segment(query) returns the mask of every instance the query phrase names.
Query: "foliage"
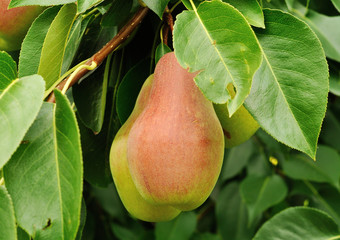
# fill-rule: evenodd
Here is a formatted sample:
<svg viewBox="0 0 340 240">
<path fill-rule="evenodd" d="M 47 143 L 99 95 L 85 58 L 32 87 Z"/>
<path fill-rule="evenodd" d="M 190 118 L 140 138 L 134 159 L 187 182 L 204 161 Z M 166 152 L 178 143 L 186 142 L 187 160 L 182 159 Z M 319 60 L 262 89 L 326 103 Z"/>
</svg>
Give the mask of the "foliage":
<svg viewBox="0 0 340 240">
<path fill-rule="evenodd" d="M 0 238 L 11 239 L 192 239 L 232 240 L 301 239 L 340 239 L 340 0 L 334 0 L 178 0 L 87 0 L 55 0 L 52 5 L 46 0 L 11 0 L 10 7 L 40 5 L 45 7 L 45 11 L 36 18 L 25 37 L 20 50 L 11 52 L 0 51 Z M 149 223 L 132 218 L 123 207 L 112 180 L 109 162 L 109 152 L 114 136 L 130 114 L 142 84 L 151 73 L 161 56 L 173 50 L 180 64 L 191 71 L 200 71 L 194 80 L 206 97 L 214 103 L 227 104 L 229 114 L 233 115 L 243 105 L 259 124 L 260 128 L 253 137 L 241 145 L 225 150 L 223 167 L 215 188 L 208 200 L 197 210 L 182 213 L 171 222 Z M 235 96 L 229 92 L 228 85 L 235 88 Z"/>
</svg>

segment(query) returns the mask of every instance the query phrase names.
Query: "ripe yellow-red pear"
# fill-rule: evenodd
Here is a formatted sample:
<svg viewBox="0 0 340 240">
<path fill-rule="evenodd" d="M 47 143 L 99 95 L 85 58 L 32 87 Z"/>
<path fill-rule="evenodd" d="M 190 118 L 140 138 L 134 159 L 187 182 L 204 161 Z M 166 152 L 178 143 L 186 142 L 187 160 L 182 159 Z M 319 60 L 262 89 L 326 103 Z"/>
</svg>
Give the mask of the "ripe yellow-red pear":
<svg viewBox="0 0 340 240">
<path fill-rule="evenodd" d="M 197 208 L 207 199 L 214 187 L 221 169 L 224 151 L 224 138 L 222 128 L 214 110 L 212 103 L 206 99 L 194 82 L 195 73 L 191 73 L 186 69 L 182 68 L 178 62 L 174 53 L 167 53 L 159 61 L 155 69 L 154 78 L 148 101 L 144 109 L 139 115 L 133 125 L 128 136 L 127 151 L 128 166 L 134 183 L 138 191 L 144 199 L 150 203 L 157 205 L 171 206 L 183 211 L 191 210 Z"/>
<path fill-rule="evenodd" d="M 8 6 L 11 0 L 1 0 L 0 3 L 0 50 L 8 51 L 12 51 L 20 49 L 21 44 L 29 28 L 36 17 L 42 12 L 43 8 L 39 6 L 29 6 L 19 7 L 11 9 L 8 9 Z"/>
</svg>

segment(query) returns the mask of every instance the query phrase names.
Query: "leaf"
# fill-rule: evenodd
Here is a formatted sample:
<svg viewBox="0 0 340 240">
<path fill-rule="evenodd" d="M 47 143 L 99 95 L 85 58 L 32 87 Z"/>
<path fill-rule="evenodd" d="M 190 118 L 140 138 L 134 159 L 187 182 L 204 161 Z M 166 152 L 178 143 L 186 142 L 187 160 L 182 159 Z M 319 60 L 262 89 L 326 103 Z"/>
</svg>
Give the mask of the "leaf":
<svg viewBox="0 0 340 240">
<path fill-rule="evenodd" d="M 167 45 L 162 42 L 162 43 L 159 44 L 156 49 L 155 54 L 155 65 L 156 65 L 160 58 L 167 53 L 172 52 L 172 51 Z"/>
<path fill-rule="evenodd" d="M 18 240 L 31 240 L 31 238 L 22 228 L 18 227 L 17 228 L 17 236 Z"/>
<path fill-rule="evenodd" d="M 340 62 L 340 41 L 339 43 L 340 35 L 340 31 L 338 27 L 340 23 L 340 16 L 328 16 L 320 14 L 310 9 L 305 17 L 300 16 L 302 20 L 304 20 L 313 30 L 317 35 L 321 42 L 326 55 L 328 57 L 339 62 Z"/>
<path fill-rule="evenodd" d="M 147 6 L 149 8 L 153 11 L 162 19 L 163 13 L 167 5 L 170 0 L 143 0 L 143 1 Z"/>
<path fill-rule="evenodd" d="M 302 154 L 294 155 L 289 158 L 284 160 L 283 165 L 283 170 L 286 175 L 294 179 L 307 180 L 319 182 L 326 182 L 336 187 L 340 186 L 339 185 L 340 175 L 340 157 L 337 151 L 327 146 L 319 145 L 318 150 L 316 156 L 316 161 L 314 161 L 310 158 Z"/>
<path fill-rule="evenodd" d="M 311 239 L 315 240 L 329 239 L 338 239 L 340 233 L 336 224 L 328 215 L 321 211 L 316 209 L 304 207 L 292 207 L 283 211 L 276 215 L 265 223 L 259 230 L 255 236 L 253 240 L 285 240 L 288 238 L 291 240 Z"/>
<path fill-rule="evenodd" d="M 265 28 L 264 22 L 264 18 L 262 10 L 257 0 L 222 0 L 232 5 L 240 11 L 245 17 L 250 24 L 256 27 Z"/>
<path fill-rule="evenodd" d="M 128 217 L 127 212 L 124 207 L 120 199 L 114 184 L 111 182 L 109 185 L 104 188 L 100 187 L 93 186 L 91 187 L 93 195 L 100 205 L 104 211 L 110 215 L 110 217 L 117 219 L 120 219 Z"/>
<path fill-rule="evenodd" d="M 182 0 L 183 5 L 189 10 L 193 10 L 192 6 L 190 2 L 190 0 Z M 197 9 L 197 7 L 198 7 L 200 3 L 204 1 L 205 0 L 192 0 L 192 1 Z"/>
<path fill-rule="evenodd" d="M 270 175 L 271 171 L 271 170 L 267 156 L 262 152 L 260 153 L 255 155 L 250 158 L 247 164 L 247 175 L 258 176 L 266 176 Z"/>
<path fill-rule="evenodd" d="M 52 7 L 47 9 L 40 15 L 36 19 L 31 26 L 22 44 L 19 61 L 19 77 L 21 77 L 36 74 L 38 71 L 40 60 L 42 48 L 46 35 L 49 29 L 51 24 L 60 10 L 60 6 L 55 6 L 57 7 Z"/>
<path fill-rule="evenodd" d="M 137 234 L 129 228 L 129 229 L 126 228 L 117 224 L 115 224 L 113 223 L 111 228 L 117 238 L 121 240 L 137 240 L 138 238 L 139 237 L 135 235 Z"/>
<path fill-rule="evenodd" d="M 142 225 L 135 221 L 131 222 L 133 223 L 128 224 L 128 227 L 113 223 L 111 224 L 111 228 L 115 236 L 120 240 L 144 240 L 142 239 L 148 240 L 154 238 L 154 237 L 153 233 L 150 237 L 150 232 L 146 231 L 146 229 L 142 227 Z"/>
<path fill-rule="evenodd" d="M 88 27 L 85 29 L 86 33 L 81 40 L 81 44 L 78 48 L 82 50 L 77 53 L 77 56 L 75 60 L 77 62 L 83 61 L 83 60 L 91 57 L 97 52 L 108 42 L 117 34 L 117 27 L 102 27 L 101 24 L 101 18 L 97 17 L 99 18 L 90 19 L 90 21 L 86 27 Z"/>
<path fill-rule="evenodd" d="M 215 0 L 201 3 L 198 8 L 193 11 L 184 11 L 177 16 L 174 28 L 174 47 L 176 56 L 180 64 L 185 68 L 189 68 L 191 72 L 201 71 L 195 78 L 196 83 L 207 98 L 215 103 L 223 103 L 228 102 L 228 109 L 230 116 L 242 105 L 244 100 L 249 93 L 251 87 L 253 75 L 260 65 L 261 61 L 261 52 L 253 31 L 243 16 L 233 7 L 226 3 Z M 233 99 L 227 89 L 227 84 L 232 84 L 236 89 L 236 94 Z"/>
<path fill-rule="evenodd" d="M 93 131 L 84 126 L 83 122 L 79 120 L 79 127 L 81 138 L 81 145 L 84 146 L 82 150 L 84 165 L 84 178 L 90 183 L 96 186 L 107 187 L 108 184 L 112 182 L 112 176 L 110 171 L 109 160 L 109 155 L 107 151 L 108 146 L 107 145 L 112 143 L 107 140 L 108 136 L 107 127 L 105 122 L 102 130 L 99 134 L 95 135 Z"/>
<path fill-rule="evenodd" d="M 101 131 L 104 120 L 106 102 L 107 88 L 109 75 L 109 71 L 111 66 L 111 61 L 106 61 L 104 65 L 104 63 L 93 73 L 88 77 L 79 83 L 80 84 L 75 84 L 72 88 L 73 97 L 75 102 L 80 119 L 82 120 L 85 126 L 91 129 L 96 133 L 98 133 Z"/>
<path fill-rule="evenodd" d="M 260 42 L 264 55 L 264 59 L 260 68 L 254 76 L 251 92 L 245 102 L 246 107 L 263 129 L 273 136 L 276 140 L 305 153 L 314 158 L 316 151 L 316 146 L 327 104 L 328 88 L 328 66 L 321 45 L 316 36 L 306 24 L 289 14 L 276 10 L 264 10 L 266 29 L 257 29 L 256 33 Z"/>
<path fill-rule="evenodd" d="M 214 234 L 207 232 L 203 233 L 194 233 L 193 238 L 192 236 L 191 240 L 222 240 L 221 236 L 219 235 Z"/>
<path fill-rule="evenodd" d="M 196 215 L 192 212 L 184 212 L 174 219 L 174 220 L 166 222 L 160 222 L 156 223 L 155 232 L 156 240 L 185 240 L 189 239 L 192 234 L 193 234 L 196 227 Z"/>
<path fill-rule="evenodd" d="M 330 86 L 328 87 L 330 87 L 329 91 L 333 94 L 337 96 L 340 96 L 340 71 L 338 70 L 337 72 L 331 71 L 330 74 L 329 82 Z"/>
<path fill-rule="evenodd" d="M 317 199 L 316 204 L 312 205 L 317 207 L 317 208 L 326 212 L 336 221 L 339 226 L 340 224 L 340 203 L 339 205 L 340 194 L 339 190 L 328 185 L 318 190 L 318 194 L 316 195 L 314 199 Z"/>
<path fill-rule="evenodd" d="M 339 41 L 340 37 L 340 31 L 338 27 L 340 23 L 340 16 L 327 16 L 319 13 L 310 9 L 309 9 L 307 13 L 304 11 L 305 7 L 299 3 L 297 1 L 294 6 L 295 8 L 290 9 L 292 12 L 294 14 L 308 24 L 311 28 L 316 34 L 321 42 L 326 55 L 328 57 L 339 62 L 340 62 L 340 45 Z"/>
<path fill-rule="evenodd" d="M 22 6 L 37 5 L 44 6 L 59 5 L 71 3 L 76 2 L 76 0 L 53 0 L 53 4 L 52 5 L 50 1 L 42 0 L 12 0 L 9 5 L 10 9 L 11 8 Z"/>
<path fill-rule="evenodd" d="M 133 109 L 136 100 L 140 90 L 144 82 L 150 74 L 149 72 L 150 64 L 150 59 L 145 59 L 147 60 L 143 60 L 137 64 L 127 72 L 118 88 L 116 103 L 116 108 L 118 116 L 122 124 L 125 122 L 130 115 Z"/>
<path fill-rule="evenodd" d="M 112 5 L 108 11 L 104 16 L 102 20 L 102 26 L 107 27 L 119 26 L 124 23 L 125 23 L 128 17 L 133 4 L 133 0 L 117 0 L 112 3 Z"/>
<path fill-rule="evenodd" d="M 86 30 L 86 28 L 91 19 L 90 17 L 86 17 L 85 19 L 81 16 L 79 16 L 75 21 L 70 32 L 66 47 L 62 66 L 61 75 L 62 75 L 68 70 L 71 65 L 73 60 L 74 60 L 75 56 L 78 51 L 82 38 Z"/>
<path fill-rule="evenodd" d="M 320 135 L 320 139 L 326 144 L 332 147 L 340 152 L 340 147 L 339 143 L 340 141 L 340 123 L 335 116 L 335 114 L 329 109 L 326 114 L 326 116 L 324 120 L 322 130 Z"/>
<path fill-rule="evenodd" d="M 104 0 L 79 0 L 77 1 L 78 3 L 78 13 L 82 13 L 89 9 L 97 4 L 98 4 Z"/>
<path fill-rule="evenodd" d="M 44 82 L 42 78 L 36 74 L 32 76 L 26 77 L 14 80 L 4 89 L 0 96 L 0 163 L 0 169 L 5 165 L 19 145 L 22 139 L 37 115 L 41 106 L 43 100 L 44 86 Z"/>
<path fill-rule="evenodd" d="M 331 0 L 334 6 L 338 11 L 339 13 L 340 11 L 340 0 Z"/>
<path fill-rule="evenodd" d="M 252 226 L 248 226 L 248 215 L 247 208 L 244 202 L 242 201 L 239 190 L 239 183 L 233 182 L 223 188 L 219 194 L 217 199 L 215 212 L 217 221 L 217 225 L 219 234 L 222 235 L 223 239 L 227 239 L 250 240 L 254 233 L 256 224 L 252 224 Z"/>
<path fill-rule="evenodd" d="M 10 85 L 13 80 L 17 78 L 17 67 L 15 62 L 8 53 L 4 52 L 5 51 L 0 51 L 0 94 Z"/>
<path fill-rule="evenodd" d="M 20 146 L 4 169 L 4 176 L 7 188 L 12 198 L 18 224 L 35 239 L 75 239 L 80 219 L 83 180 L 82 171 L 83 173 L 79 131 L 74 113 L 72 110 L 67 98 L 58 91 L 55 90 L 56 104 L 44 103 L 40 112 L 34 123 L 25 136 L 25 143 Z"/>
<path fill-rule="evenodd" d="M 76 14 L 76 4 L 70 4 L 68 5 L 64 5 L 60 10 L 51 24 L 46 36 L 41 52 L 40 62 L 39 64 L 38 73 L 43 77 L 46 82 L 46 88 L 47 94 L 51 92 L 53 87 L 61 74 L 62 64 L 68 36 Z"/>
<path fill-rule="evenodd" d="M 224 181 L 233 177 L 237 175 L 247 164 L 249 159 L 253 152 L 253 145 L 251 141 L 246 141 L 246 142 L 242 144 L 232 148 L 228 150 L 228 154 L 224 155 L 224 162 L 220 178 Z"/>
<path fill-rule="evenodd" d="M 84 228 L 86 222 L 87 212 L 86 208 L 86 204 L 84 200 L 85 199 L 82 199 L 81 210 L 80 218 L 80 222 L 79 226 L 75 240 L 81 240 L 82 238 L 82 236 Z"/>
<path fill-rule="evenodd" d="M 240 186 L 240 191 L 242 198 L 245 202 L 247 206 L 249 215 L 249 223 L 252 223 L 254 219 L 264 211 L 270 207 L 282 201 L 286 197 L 288 190 L 286 185 L 282 178 L 277 175 L 263 177 L 248 175 L 242 182 Z"/>
<path fill-rule="evenodd" d="M 13 204 L 9 195 L 5 187 L 4 186 L 0 186 L 0 227 L 1 237 L 2 239 L 11 240 L 16 240 L 17 238 L 17 229 L 15 220 Z"/>
</svg>

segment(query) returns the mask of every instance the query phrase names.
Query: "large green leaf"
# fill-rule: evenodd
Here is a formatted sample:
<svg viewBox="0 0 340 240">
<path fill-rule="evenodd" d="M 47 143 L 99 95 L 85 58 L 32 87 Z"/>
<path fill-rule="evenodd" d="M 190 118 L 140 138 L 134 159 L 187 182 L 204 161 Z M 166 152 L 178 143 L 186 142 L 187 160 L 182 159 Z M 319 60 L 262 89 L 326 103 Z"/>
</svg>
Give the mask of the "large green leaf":
<svg viewBox="0 0 340 240">
<path fill-rule="evenodd" d="M 304 152 L 314 158 L 315 157 L 317 141 L 326 109 L 328 92 L 328 66 L 321 45 L 316 36 L 306 24 L 295 17 L 289 14 L 276 10 L 264 10 L 266 29 L 257 29 L 256 33 L 260 42 L 264 56 L 264 59 L 260 68 L 255 75 L 251 92 L 245 103 L 247 108 L 261 126 L 265 130 L 277 140 L 291 147 Z"/>
<path fill-rule="evenodd" d="M 340 233 L 336 224 L 328 215 L 321 211 L 316 209 L 303 207 L 296 207 L 294 208 L 289 208 L 283 211 L 276 215 L 265 223 L 259 230 L 255 236 L 253 240 L 299 240 L 304 239 L 323 240 L 340 239 Z"/>
<path fill-rule="evenodd" d="M 1 237 L 2 239 L 11 240 L 16 240 L 17 238 L 17 229 L 15 220 L 13 204 L 9 195 L 5 187 L 0 185 L 0 229 Z"/>
<path fill-rule="evenodd" d="M 167 5 L 170 0 L 145 0 L 141 1 L 143 2 L 162 19 L 163 13 Z"/>
<path fill-rule="evenodd" d="M 310 158 L 304 154 L 294 155 L 287 159 L 283 163 L 283 170 L 287 176 L 294 179 L 307 180 L 319 182 L 326 182 L 338 188 L 340 179 L 340 157 L 337 151 L 327 146 L 319 145 L 318 150 L 316 156 L 316 161 L 314 161 Z"/>
<path fill-rule="evenodd" d="M 78 3 L 78 12 L 80 13 L 84 12 L 88 9 L 97 4 L 103 1 L 104 0 L 79 0 L 77 1 Z"/>
<path fill-rule="evenodd" d="M 4 91 L 13 80 L 17 78 L 17 67 L 15 62 L 8 53 L 4 52 L 5 51 L 0 51 L 0 94 Z"/>
<path fill-rule="evenodd" d="M 9 7 L 13 8 L 15 7 L 31 5 L 38 5 L 43 6 L 58 5 L 65 4 L 69 3 L 76 2 L 76 0 L 53 0 L 53 3 L 49 2 L 51 1 L 41 0 L 12 0 L 10 3 Z"/>
<path fill-rule="evenodd" d="M 250 240 L 254 233 L 256 224 L 248 225 L 248 215 L 247 208 L 244 202 L 242 201 L 239 190 L 239 183 L 233 182 L 223 188 L 219 194 L 217 199 L 215 212 L 217 219 L 218 232 L 222 235 L 223 239 L 231 239 L 246 240 Z"/>
<path fill-rule="evenodd" d="M 0 96 L 0 163 L 0 169 L 4 166 L 19 145 L 22 139 L 37 115 L 41 106 L 43 100 L 44 82 L 42 78 L 36 75 L 35 75 L 13 80 L 3 91 Z"/>
<path fill-rule="evenodd" d="M 62 65 L 64 54 L 69 33 L 74 20 L 75 20 L 76 10 L 76 4 L 69 4 L 63 6 L 60 10 L 51 24 L 45 38 L 41 53 L 40 61 L 38 69 L 38 73 L 43 77 L 46 83 L 46 88 L 47 92 L 52 92 L 51 85 L 52 87 L 61 75 Z"/>
<path fill-rule="evenodd" d="M 91 129 L 96 133 L 98 133 L 101 131 L 104 120 L 104 116 L 106 103 L 107 85 L 108 85 L 109 72 L 111 65 L 111 61 L 105 61 L 96 71 L 80 83 L 75 85 L 72 89 L 73 96 L 77 109 L 80 118 L 83 122 L 85 126 Z"/>
<path fill-rule="evenodd" d="M 222 0 L 225 2 L 229 3 L 238 9 L 245 17 L 250 24 L 256 27 L 265 28 L 264 22 L 264 18 L 262 10 L 257 0 Z"/>
<path fill-rule="evenodd" d="M 255 218 L 268 208 L 275 205 L 281 201 L 286 197 L 288 190 L 287 186 L 280 176 L 276 175 L 264 177 L 260 176 L 256 176 L 248 175 L 242 182 L 240 188 L 241 195 L 247 206 L 249 215 L 249 222 L 252 223 Z"/>
<path fill-rule="evenodd" d="M 62 95 L 59 91 L 55 91 L 56 104 L 45 103 L 34 123 L 27 133 L 24 139 L 25 143 L 20 146 L 4 169 L 4 176 L 7 187 L 13 201 L 17 222 L 23 229 L 36 239 L 44 239 L 48 240 L 61 239 L 75 239 L 79 225 L 83 182 L 83 174 L 79 132 L 75 116 L 66 97 Z"/>
<path fill-rule="evenodd" d="M 42 48 L 46 35 L 49 29 L 51 24 L 60 10 L 59 6 L 46 9 L 33 23 L 30 28 L 22 44 L 19 61 L 19 77 L 27 76 L 29 75 L 36 74 L 38 71 L 40 60 Z"/>
<path fill-rule="evenodd" d="M 72 63 L 78 51 L 81 41 L 89 23 L 92 18 L 90 17 L 83 18 L 82 16 L 78 16 L 73 25 L 72 26 L 71 31 L 68 38 L 62 65 L 61 75 L 62 75 L 68 70 Z"/>
<path fill-rule="evenodd" d="M 190 236 L 193 234 L 196 227 L 196 215 L 192 212 L 183 212 L 177 217 L 173 220 L 168 222 L 162 222 L 156 223 L 155 231 L 156 239 L 157 240 L 183 240 L 190 239 Z"/>
<path fill-rule="evenodd" d="M 229 4 L 216 0 L 201 3 L 198 8 L 190 11 L 184 11 L 177 16 L 174 29 L 174 47 L 176 56 L 180 64 L 185 68 L 189 68 L 191 72 L 201 71 L 195 78 L 195 81 L 206 97 L 215 103 L 223 103 L 228 102 L 228 108 L 230 116 L 242 105 L 250 90 L 254 73 L 258 68 L 261 62 L 262 57 L 261 52 L 253 31 L 248 23 L 241 13 Z M 232 84 L 236 89 L 236 94 L 233 99 L 227 89 L 228 84 Z"/>
</svg>

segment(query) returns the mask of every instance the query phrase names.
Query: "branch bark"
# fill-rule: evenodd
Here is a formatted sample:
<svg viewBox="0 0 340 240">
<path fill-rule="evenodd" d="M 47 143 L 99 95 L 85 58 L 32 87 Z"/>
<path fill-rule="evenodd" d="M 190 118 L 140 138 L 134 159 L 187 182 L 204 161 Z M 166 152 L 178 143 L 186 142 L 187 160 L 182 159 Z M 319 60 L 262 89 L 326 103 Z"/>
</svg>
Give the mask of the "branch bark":
<svg viewBox="0 0 340 240">
<path fill-rule="evenodd" d="M 106 58 L 106 57 L 124 42 L 137 27 L 142 21 L 148 12 L 148 8 L 144 7 L 141 7 L 129 21 L 118 33 L 114 38 L 110 41 L 99 51 L 92 56 L 85 64 L 90 66 L 94 60 L 98 67 Z M 70 84 L 69 88 L 80 80 L 83 76 L 90 71 L 86 69 L 82 69 L 75 75 Z M 56 89 L 62 90 L 64 87 L 69 77 L 66 77 L 61 83 L 57 85 Z M 46 102 L 56 102 L 53 91 L 48 98 Z"/>
</svg>

